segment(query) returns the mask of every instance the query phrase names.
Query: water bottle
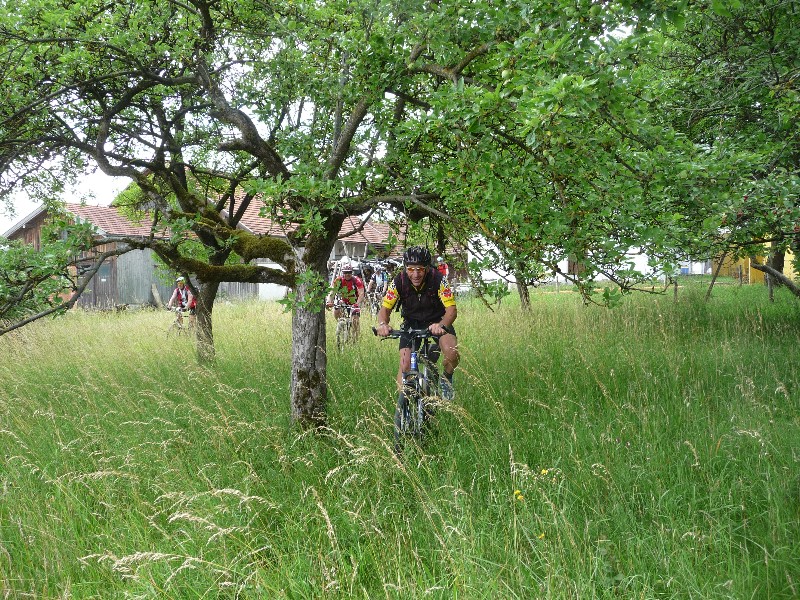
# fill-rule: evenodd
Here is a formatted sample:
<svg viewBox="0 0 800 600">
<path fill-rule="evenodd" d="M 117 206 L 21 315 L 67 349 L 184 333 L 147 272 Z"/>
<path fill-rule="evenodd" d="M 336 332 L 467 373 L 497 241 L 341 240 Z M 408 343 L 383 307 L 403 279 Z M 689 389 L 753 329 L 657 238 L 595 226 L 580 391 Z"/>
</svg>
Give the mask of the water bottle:
<svg viewBox="0 0 800 600">
<path fill-rule="evenodd" d="M 411 355 L 411 371 L 417 371 L 417 352 L 412 352 Z"/>
</svg>

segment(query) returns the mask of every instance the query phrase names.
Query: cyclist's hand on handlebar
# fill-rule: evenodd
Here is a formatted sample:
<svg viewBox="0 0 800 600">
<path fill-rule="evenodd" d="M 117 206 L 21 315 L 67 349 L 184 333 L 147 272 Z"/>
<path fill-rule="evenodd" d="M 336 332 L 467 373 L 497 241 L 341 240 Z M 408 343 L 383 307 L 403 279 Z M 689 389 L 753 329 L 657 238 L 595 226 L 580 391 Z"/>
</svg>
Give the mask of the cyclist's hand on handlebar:
<svg viewBox="0 0 800 600">
<path fill-rule="evenodd" d="M 433 323 L 428 328 L 431 333 L 437 336 L 444 335 L 446 332 L 444 328 L 441 323 Z"/>
<path fill-rule="evenodd" d="M 388 336 L 391 331 L 390 325 L 386 324 L 379 324 L 375 330 L 377 335 L 381 337 L 384 337 Z"/>
</svg>

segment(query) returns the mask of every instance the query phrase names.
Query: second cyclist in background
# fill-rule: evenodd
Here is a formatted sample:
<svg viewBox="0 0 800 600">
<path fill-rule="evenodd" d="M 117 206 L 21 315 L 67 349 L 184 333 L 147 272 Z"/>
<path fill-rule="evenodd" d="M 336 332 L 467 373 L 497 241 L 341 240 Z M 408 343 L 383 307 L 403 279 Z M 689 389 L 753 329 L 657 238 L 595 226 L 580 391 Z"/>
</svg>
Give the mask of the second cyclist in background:
<svg viewBox="0 0 800 600">
<path fill-rule="evenodd" d="M 449 266 L 444 260 L 442 256 L 437 256 L 437 269 L 445 278 L 449 278 Z"/>
<path fill-rule="evenodd" d="M 332 283 L 333 290 L 326 300 L 326 306 L 334 308 L 334 316 L 337 320 L 342 314 L 342 310 L 334 304 L 334 296 L 339 295 L 342 303 L 352 307 L 352 313 L 353 339 L 357 340 L 359 335 L 360 319 L 360 308 L 363 304 L 365 290 L 363 282 L 359 277 L 353 274 L 353 268 L 351 264 L 345 263 L 342 267 L 341 276 L 336 278 Z"/>
<path fill-rule="evenodd" d="M 454 295 L 445 277 L 435 268 L 431 267 L 432 259 L 430 251 L 425 247 L 414 246 L 407 249 L 404 254 L 404 269 L 390 282 L 378 316 L 377 334 L 385 338 L 390 332 L 389 320 L 392 311 L 399 302 L 403 322 L 402 328 L 426 328 L 433 334 L 439 337 L 439 344 L 444 360 L 441 384 L 443 400 L 452 400 L 454 396 L 453 383 L 453 373 L 459 362 L 456 333 L 452 325 L 458 315 Z M 398 386 L 402 386 L 403 373 L 410 370 L 411 341 L 406 337 L 400 337 L 400 362 L 398 376 Z"/>
<path fill-rule="evenodd" d="M 189 316 L 189 327 L 194 327 L 196 316 L 196 301 L 183 276 L 179 276 L 176 280 L 176 287 L 167 304 L 167 308 L 170 309 L 174 306 L 182 312 L 188 312 Z"/>
<path fill-rule="evenodd" d="M 373 292 L 377 294 L 382 298 L 384 297 L 388 288 L 388 281 L 389 277 L 385 267 L 382 264 L 378 264 L 368 284 L 368 292 Z"/>
</svg>

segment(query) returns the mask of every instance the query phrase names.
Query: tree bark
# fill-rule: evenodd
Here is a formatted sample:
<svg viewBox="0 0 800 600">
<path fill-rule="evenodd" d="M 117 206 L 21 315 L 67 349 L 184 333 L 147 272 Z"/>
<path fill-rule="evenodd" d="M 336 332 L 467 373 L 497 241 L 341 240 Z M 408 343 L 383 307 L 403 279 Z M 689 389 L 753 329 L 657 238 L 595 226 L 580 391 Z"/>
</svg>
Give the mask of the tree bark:
<svg viewBox="0 0 800 600">
<path fill-rule="evenodd" d="M 785 264 L 785 252 L 782 250 L 775 250 L 770 254 L 767 265 L 776 271 L 783 273 Z M 782 285 L 781 282 L 773 277 L 767 282 L 773 285 Z"/>
<path fill-rule="evenodd" d="M 305 429 L 322 427 L 326 421 L 327 386 L 326 373 L 327 364 L 326 345 L 325 316 L 324 308 L 309 309 L 304 307 L 303 303 L 309 296 L 308 284 L 302 283 L 296 287 L 297 301 L 293 310 L 292 327 L 291 417 L 293 421 Z"/>
<path fill-rule="evenodd" d="M 800 287 L 782 273 L 781 273 L 769 266 L 760 264 L 753 259 L 751 259 L 751 267 L 770 275 L 772 279 L 779 282 L 793 293 L 796 297 L 800 298 Z"/>
<path fill-rule="evenodd" d="M 196 311 L 196 342 L 198 362 L 202 365 L 207 365 L 213 363 L 215 359 L 215 351 L 213 335 L 213 328 L 212 319 L 213 307 L 219 286 L 219 282 L 199 283 Z"/>
<path fill-rule="evenodd" d="M 521 307 L 524 310 L 529 311 L 531 308 L 530 297 L 528 287 L 526 283 L 518 277 L 516 281 L 517 289 L 520 297 Z"/>
</svg>

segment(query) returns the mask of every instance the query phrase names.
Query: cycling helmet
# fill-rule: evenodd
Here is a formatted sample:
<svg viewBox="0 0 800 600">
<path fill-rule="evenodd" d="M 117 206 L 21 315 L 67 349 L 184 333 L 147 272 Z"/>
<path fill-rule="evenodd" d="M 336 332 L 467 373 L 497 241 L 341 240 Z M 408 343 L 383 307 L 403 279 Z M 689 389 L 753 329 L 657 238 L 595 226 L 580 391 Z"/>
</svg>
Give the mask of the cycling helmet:
<svg viewBox="0 0 800 600">
<path fill-rule="evenodd" d="M 352 273 L 353 271 L 353 267 L 351 263 L 349 262 L 342 262 L 341 267 L 341 269 L 343 273 L 348 272 Z"/>
<path fill-rule="evenodd" d="M 176 278 L 176 283 L 179 282 L 185 282 L 185 278 L 182 276 L 180 276 Z"/>
<path fill-rule="evenodd" d="M 403 257 L 404 264 L 416 264 L 428 266 L 431 262 L 431 254 L 428 249 L 420 246 L 413 246 L 405 250 Z"/>
<path fill-rule="evenodd" d="M 437 263 L 443 263 L 444 261 L 443 257 L 439 256 L 437 258 Z"/>
</svg>

